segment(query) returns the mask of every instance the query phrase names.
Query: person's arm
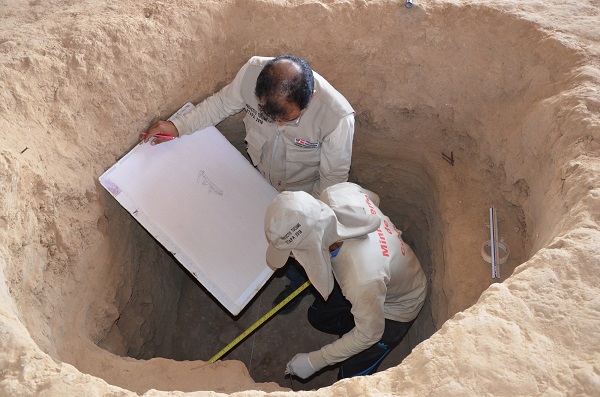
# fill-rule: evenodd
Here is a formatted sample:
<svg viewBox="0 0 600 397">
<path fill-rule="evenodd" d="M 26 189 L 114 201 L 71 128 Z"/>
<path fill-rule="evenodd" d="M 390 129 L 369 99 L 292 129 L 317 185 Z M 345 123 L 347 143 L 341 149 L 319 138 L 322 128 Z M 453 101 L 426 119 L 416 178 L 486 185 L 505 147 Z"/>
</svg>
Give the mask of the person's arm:
<svg viewBox="0 0 600 397">
<path fill-rule="evenodd" d="M 180 116 L 174 117 L 171 121 L 178 130 L 179 136 L 189 134 L 207 127 L 216 125 L 226 118 L 239 112 L 244 109 L 245 103 L 241 94 L 241 86 L 244 75 L 248 67 L 247 62 L 240 70 L 232 82 L 219 91 L 198 104 L 194 109 Z"/>
<path fill-rule="evenodd" d="M 222 120 L 243 110 L 245 106 L 245 102 L 242 97 L 241 92 L 241 86 L 244 75 L 248 67 L 247 62 L 239 71 L 233 81 L 219 91 L 198 104 L 190 111 L 182 115 L 173 117 L 168 121 L 159 121 L 151 126 L 148 130 L 144 140 L 146 142 L 156 134 L 172 135 L 176 137 L 192 133 L 207 127 L 216 125 Z M 161 143 L 167 141 L 167 139 L 154 138 L 151 144 Z"/>
<path fill-rule="evenodd" d="M 348 181 L 352 152 L 352 146 L 354 131 L 354 114 L 350 114 L 342 119 L 331 133 L 324 139 L 321 149 L 321 156 L 319 168 L 320 178 L 313 188 L 312 195 L 317 198 L 324 189 L 335 184 Z"/>
<path fill-rule="evenodd" d="M 316 372 L 326 366 L 340 362 L 365 350 L 380 340 L 385 329 L 384 305 L 386 293 L 386 287 L 383 280 L 377 280 L 366 285 L 358 286 L 358 288 L 353 288 L 353 292 L 347 296 L 352 304 L 352 312 L 355 322 L 355 327 L 341 338 L 330 344 L 324 346 L 319 350 L 308 353 L 309 360 Z"/>
</svg>

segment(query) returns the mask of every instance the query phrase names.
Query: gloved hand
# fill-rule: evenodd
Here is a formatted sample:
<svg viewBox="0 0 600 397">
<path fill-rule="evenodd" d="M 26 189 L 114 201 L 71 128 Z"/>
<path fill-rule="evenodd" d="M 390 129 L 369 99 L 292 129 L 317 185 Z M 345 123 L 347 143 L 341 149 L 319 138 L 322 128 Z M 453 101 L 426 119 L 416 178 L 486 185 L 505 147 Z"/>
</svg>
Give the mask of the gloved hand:
<svg viewBox="0 0 600 397">
<path fill-rule="evenodd" d="M 294 375 L 304 379 L 308 378 L 312 375 L 317 371 L 312 364 L 309 359 L 308 353 L 299 353 L 294 356 L 286 365 L 286 374 Z"/>
</svg>

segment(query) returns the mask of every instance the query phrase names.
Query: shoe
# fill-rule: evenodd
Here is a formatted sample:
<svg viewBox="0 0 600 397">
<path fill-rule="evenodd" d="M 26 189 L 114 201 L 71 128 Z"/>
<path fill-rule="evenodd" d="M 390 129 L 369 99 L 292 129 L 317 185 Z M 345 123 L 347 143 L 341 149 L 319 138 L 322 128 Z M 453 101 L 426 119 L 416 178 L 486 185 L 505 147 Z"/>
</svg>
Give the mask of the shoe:
<svg viewBox="0 0 600 397">
<path fill-rule="evenodd" d="M 294 311 L 299 305 L 304 297 L 310 294 L 309 289 L 306 289 L 303 291 L 279 310 L 278 314 L 286 315 Z M 275 307 L 293 293 L 295 290 L 288 284 L 284 289 L 284 290 L 277 295 L 272 304 L 272 307 Z"/>
</svg>

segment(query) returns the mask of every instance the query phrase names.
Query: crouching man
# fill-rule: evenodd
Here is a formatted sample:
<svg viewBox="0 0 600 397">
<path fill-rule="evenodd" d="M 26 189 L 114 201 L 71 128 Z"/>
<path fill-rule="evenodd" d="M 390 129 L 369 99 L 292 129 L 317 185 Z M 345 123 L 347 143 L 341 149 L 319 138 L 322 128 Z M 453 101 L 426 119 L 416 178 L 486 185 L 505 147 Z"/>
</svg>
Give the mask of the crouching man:
<svg viewBox="0 0 600 397">
<path fill-rule="evenodd" d="M 401 237 L 401 233 L 377 206 L 379 199 L 377 195 L 355 184 L 346 182 L 325 189 L 318 200 L 301 191 L 280 193 L 269 206 L 265 219 L 265 233 L 270 244 L 267 251 L 267 263 L 274 268 L 280 268 L 286 263 L 291 253 L 303 267 L 311 283 L 320 295 L 308 310 L 308 319 L 312 326 L 323 332 L 339 335 L 340 339 L 315 351 L 295 355 L 287 365 L 286 372 L 304 379 L 327 366 L 340 363 L 338 379 L 375 373 L 381 362 L 403 339 L 422 307 L 426 296 L 426 278 L 417 258 Z"/>
</svg>

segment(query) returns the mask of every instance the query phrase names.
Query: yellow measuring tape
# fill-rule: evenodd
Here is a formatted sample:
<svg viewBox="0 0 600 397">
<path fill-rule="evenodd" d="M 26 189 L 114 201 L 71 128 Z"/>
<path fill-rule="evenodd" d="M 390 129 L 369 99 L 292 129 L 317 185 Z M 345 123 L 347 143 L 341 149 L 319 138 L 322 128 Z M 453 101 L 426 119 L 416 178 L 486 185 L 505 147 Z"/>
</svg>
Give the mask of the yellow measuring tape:
<svg viewBox="0 0 600 397">
<path fill-rule="evenodd" d="M 267 320 L 276 313 L 289 302 L 293 299 L 310 285 L 310 281 L 307 281 L 286 298 L 267 313 L 251 326 L 242 333 L 224 348 L 211 358 L 208 362 L 213 363 L 220 358 L 235 346 L 249 335 L 260 326 Z"/>
</svg>

